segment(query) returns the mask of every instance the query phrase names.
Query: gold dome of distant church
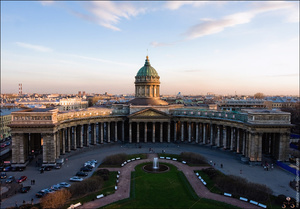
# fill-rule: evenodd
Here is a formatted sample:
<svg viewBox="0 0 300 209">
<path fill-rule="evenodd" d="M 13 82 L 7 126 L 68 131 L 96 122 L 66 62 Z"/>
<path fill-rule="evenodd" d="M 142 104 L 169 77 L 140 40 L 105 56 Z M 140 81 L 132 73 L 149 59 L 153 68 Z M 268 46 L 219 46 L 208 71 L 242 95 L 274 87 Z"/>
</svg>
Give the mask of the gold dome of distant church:
<svg viewBox="0 0 300 209">
<path fill-rule="evenodd" d="M 140 69 L 135 77 L 135 99 L 129 101 L 130 104 L 135 105 L 154 105 L 152 106 L 161 105 L 168 105 L 168 103 L 160 99 L 160 78 L 157 72 L 151 65 L 148 56 L 146 56 L 146 58 L 144 66 Z"/>
</svg>

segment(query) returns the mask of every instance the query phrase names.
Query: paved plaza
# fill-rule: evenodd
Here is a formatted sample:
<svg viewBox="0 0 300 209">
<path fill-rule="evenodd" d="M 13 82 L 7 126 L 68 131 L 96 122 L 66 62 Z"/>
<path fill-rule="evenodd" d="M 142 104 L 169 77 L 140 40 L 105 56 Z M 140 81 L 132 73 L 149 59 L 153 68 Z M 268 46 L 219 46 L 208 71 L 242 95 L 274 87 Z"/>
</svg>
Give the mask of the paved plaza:
<svg viewBox="0 0 300 209">
<path fill-rule="evenodd" d="M 20 206 L 24 199 L 26 203 L 30 203 L 32 198 L 36 204 L 39 200 L 39 199 L 35 197 L 35 193 L 42 189 L 44 189 L 63 181 L 68 182 L 70 177 L 74 176 L 77 171 L 82 167 L 83 163 L 94 158 L 100 162 L 108 155 L 120 153 L 132 154 L 135 153 L 149 153 L 149 147 L 157 153 L 161 153 L 163 149 L 167 153 L 179 154 L 184 151 L 187 152 L 193 152 L 201 154 L 209 161 L 211 161 L 216 164 L 215 168 L 226 174 L 240 176 L 246 178 L 248 181 L 267 185 L 272 190 L 275 195 L 282 194 L 296 198 L 297 193 L 289 187 L 289 182 L 295 178 L 294 175 L 275 166 L 273 170 L 266 171 L 260 166 L 251 166 L 247 164 L 243 164 L 234 153 L 196 144 L 153 143 L 127 144 L 115 143 L 113 144 L 108 144 L 86 147 L 80 150 L 72 151 L 63 156 L 66 158 L 65 165 L 59 170 L 45 171 L 42 175 L 35 166 L 35 161 L 32 161 L 23 172 L 7 172 L 7 175 L 13 175 L 17 178 L 25 174 L 28 178 L 23 184 L 25 186 L 30 185 L 30 181 L 34 179 L 36 183 L 29 192 L 24 194 L 18 193 L 11 197 L 2 200 L 1 208 L 15 206 L 16 202 Z M 223 168 L 221 168 L 220 164 L 223 164 Z"/>
</svg>

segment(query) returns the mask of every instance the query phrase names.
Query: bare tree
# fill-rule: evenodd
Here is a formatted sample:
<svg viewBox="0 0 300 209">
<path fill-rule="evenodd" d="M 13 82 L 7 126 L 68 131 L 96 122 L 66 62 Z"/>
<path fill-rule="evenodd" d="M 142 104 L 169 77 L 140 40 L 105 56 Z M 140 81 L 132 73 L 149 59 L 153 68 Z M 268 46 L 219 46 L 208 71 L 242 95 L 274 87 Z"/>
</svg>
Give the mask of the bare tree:
<svg viewBox="0 0 300 209">
<path fill-rule="evenodd" d="M 263 99 L 265 97 L 263 93 L 257 92 L 259 93 L 254 94 L 254 97 L 257 99 Z"/>
<path fill-rule="evenodd" d="M 65 202 L 69 200 L 71 196 L 71 194 L 67 189 L 64 189 L 51 193 L 45 196 L 41 199 L 41 204 L 42 208 L 51 208 L 56 209 L 62 207 L 65 203 Z"/>
</svg>

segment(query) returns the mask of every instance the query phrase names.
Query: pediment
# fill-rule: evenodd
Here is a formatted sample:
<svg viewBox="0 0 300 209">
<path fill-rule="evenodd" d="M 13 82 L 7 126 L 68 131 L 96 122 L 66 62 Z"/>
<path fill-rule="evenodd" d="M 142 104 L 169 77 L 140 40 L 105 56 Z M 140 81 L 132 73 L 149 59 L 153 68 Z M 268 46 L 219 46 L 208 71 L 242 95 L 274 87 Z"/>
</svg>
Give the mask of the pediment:
<svg viewBox="0 0 300 209">
<path fill-rule="evenodd" d="M 167 114 L 163 112 L 152 108 L 147 108 L 149 109 L 142 110 L 134 113 L 129 116 L 129 118 L 167 118 L 171 117 Z"/>
</svg>

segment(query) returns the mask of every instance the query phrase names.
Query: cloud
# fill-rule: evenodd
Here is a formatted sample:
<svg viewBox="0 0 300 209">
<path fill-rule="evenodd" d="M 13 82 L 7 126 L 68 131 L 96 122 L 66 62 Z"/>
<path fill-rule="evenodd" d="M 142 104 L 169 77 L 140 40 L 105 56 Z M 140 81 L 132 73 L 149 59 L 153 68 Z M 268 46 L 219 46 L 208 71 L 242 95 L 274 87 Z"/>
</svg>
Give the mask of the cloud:
<svg viewBox="0 0 300 209">
<path fill-rule="evenodd" d="M 154 41 L 155 42 L 151 42 L 150 45 L 154 47 L 161 47 L 174 45 L 176 42 L 170 43 L 161 43 L 163 42 L 159 43 Z"/>
<path fill-rule="evenodd" d="M 166 1 L 165 8 L 172 10 L 176 10 L 185 5 L 191 5 L 195 7 L 198 7 L 206 4 L 210 2 L 208 1 L 168 1 L 167 3 Z"/>
<path fill-rule="evenodd" d="M 29 49 L 32 49 L 36 51 L 43 52 L 49 52 L 54 51 L 50 48 L 38 45 L 28 44 L 29 43 L 16 42 L 15 44 L 21 47 Z"/>
<path fill-rule="evenodd" d="M 85 7 L 88 13 L 89 14 L 84 14 L 79 12 L 73 11 L 72 12 L 72 13 L 81 18 L 95 23 L 107 28 L 111 29 L 115 31 L 120 31 L 121 29 L 120 28 L 116 26 L 123 19 L 129 19 L 138 15 L 145 12 L 147 8 L 136 6 L 129 2 L 121 2 L 101 1 L 98 1 L 94 2 L 86 2 Z"/>
<path fill-rule="evenodd" d="M 68 54 L 68 56 L 70 56 L 86 60 L 94 61 L 104 63 L 106 63 L 118 65 L 132 67 L 138 67 L 134 64 L 125 63 L 121 62 L 117 62 L 109 60 L 107 60 L 99 58 L 90 57 L 84 56 L 73 54 Z"/>
<path fill-rule="evenodd" d="M 202 19 L 200 23 L 193 26 L 188 29 L 184 34 L 187 39 L 193 39 L 212 34 L 215 34 L 221 32 L 225 29 L 229 27 L 233 27 L 237 25 L 249 23 L 255 16 L 261 13 L 282 9 L 292 9 L 294 12 L 295 5 L 297 5 L 292 2 L 261 2 L 257 3 L 254 3 L 251 10 L 245 12 L 241 12 L 226 16 L 220 19 Z M 291 17 L 295 21 L 295 15 Z"/>
<path fill-rule="evenodd" d="M 55 1 L 40 1 L 40 3 L 44 6 L 48 6 L 54 4 Z"/>
</svg>

